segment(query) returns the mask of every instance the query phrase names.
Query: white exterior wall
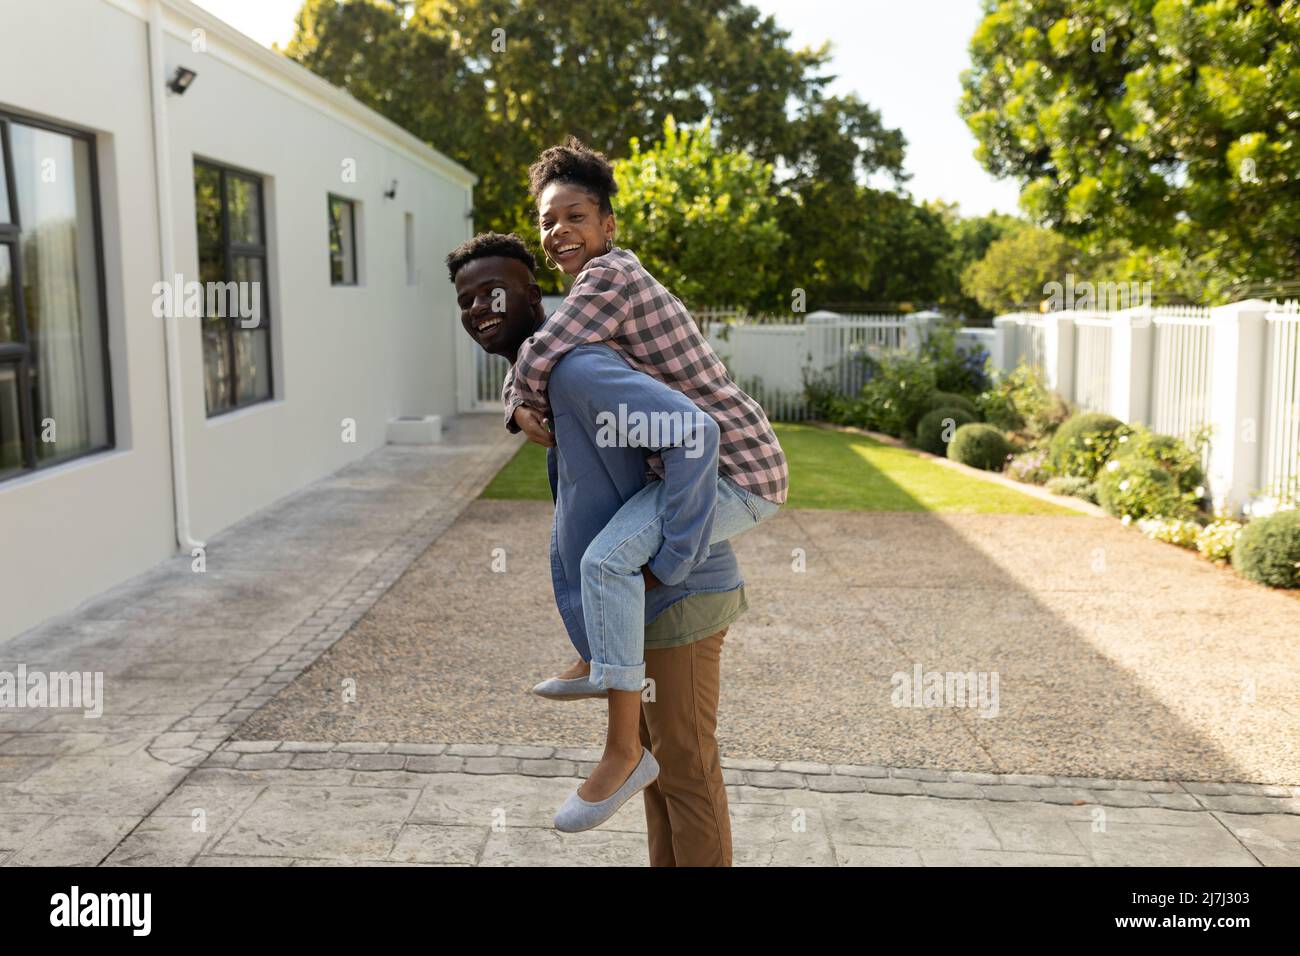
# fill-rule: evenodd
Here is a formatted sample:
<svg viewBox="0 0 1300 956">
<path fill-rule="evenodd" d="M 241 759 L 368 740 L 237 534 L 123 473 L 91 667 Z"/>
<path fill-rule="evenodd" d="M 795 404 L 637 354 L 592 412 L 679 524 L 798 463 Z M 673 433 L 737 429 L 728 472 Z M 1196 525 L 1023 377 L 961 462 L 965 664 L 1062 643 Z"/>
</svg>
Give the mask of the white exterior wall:
<svg viewBox="0 0 1300 956">
<path fill-rule="evenodd" d="M 166 96 L 175 269 L 188 281 L 198 278 L 193 163 L 195 156 L 262 175 L 267 233 L 274 400 L 211 419 L 206 416 L 199 320 L 180 319 L 181 378 L 192 533 L 201 539 L 383 445 L 387 420 L 402 415 L 455 414 L 457 314 L 441 258 L 470 233 L 471 174 L 318 79 L 238 34 L 185 0 L 164 0 L 165 71 L 183 65 L 199 74 L 185 96 Z M 163 320 L 152 315 L 153 287 L 161 276 L 149 79 L 148 2 L 133 0 L 62 0 L 0 6 L 0 108 L 96 132 L 116 449 L 0 483 L 0 640 L 147 569 L 176 551 Z M 358 287 L 330 286 L 327 199 L 329 192 L 358 200 Z M 418 283 L 407 284 L 404 213 L 415 215 Z M 341 441 L 343 418 L 356 419 L 356 443 Z M 206 31 L 206 52 L 190 48 L 195 28 Z M 356 162 L 356 182 L 342 181 L 343 159 Z M 395 200 L 381 195 L 393 178 L 399 181 Z"/>
</svg>

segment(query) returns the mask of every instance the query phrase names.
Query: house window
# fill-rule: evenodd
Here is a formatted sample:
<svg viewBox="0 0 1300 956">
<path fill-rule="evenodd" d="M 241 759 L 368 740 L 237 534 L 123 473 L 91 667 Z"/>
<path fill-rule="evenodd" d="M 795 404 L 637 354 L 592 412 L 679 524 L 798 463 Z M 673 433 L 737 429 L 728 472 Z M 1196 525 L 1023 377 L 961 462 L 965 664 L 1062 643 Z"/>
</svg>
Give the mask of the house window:
<svg viewBox="0 0 1300 956">
<path fill-rule="evenodd" d="M 0 480 L 114 447 L 94 145 L 90 135 L 0 113 Z"/>
<path fill-rule="evenodd" d="M 206 406 L 209 417 L 272 398 L 270 325 L 265 217 L 262 182 L 258 176 L 204 161 L 195 161 L 195 189 L 200 283 L 204 289 L 202 326 Z"/>
<path fill-rule="evenodd" d="M 357 285 L 355 229 L 355 202 L 331 194 L 328 198 L 331 285 Z"/>
</svg>

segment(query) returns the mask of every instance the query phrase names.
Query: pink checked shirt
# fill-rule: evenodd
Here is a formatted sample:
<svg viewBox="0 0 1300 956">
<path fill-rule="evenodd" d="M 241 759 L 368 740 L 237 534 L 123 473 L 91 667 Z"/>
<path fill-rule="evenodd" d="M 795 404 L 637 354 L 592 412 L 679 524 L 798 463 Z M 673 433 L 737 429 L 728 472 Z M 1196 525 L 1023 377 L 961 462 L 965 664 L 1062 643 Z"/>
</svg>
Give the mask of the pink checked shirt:
<svg viewBox="0 0 1300 956">
<path fill-rule="evenodd" d="M 682 302 L 649 274 L 632 252 L 618 248 L 588 261 L 563 302 L 536 333 L 524 342 L 503 386 L 506 423 L 512 432 L 518 430 L 512 421 L 515 410 L 523 403 L 544 412 L 549 409 L 545 395 L 549 375 L 556 362 L 568 351 L 582 344 L 605 343 L 619 353 L 630 365 L 686 395 L 718 424 L 720 433 L 719 472 L 752 493 L 777 503 L 785 503 L 788 490 L 788 468 L 785 455 L 761 406 L 734 383 Z M 653 455 L 650 465 L 662 477 L 661 466 Z"/>
</svg>

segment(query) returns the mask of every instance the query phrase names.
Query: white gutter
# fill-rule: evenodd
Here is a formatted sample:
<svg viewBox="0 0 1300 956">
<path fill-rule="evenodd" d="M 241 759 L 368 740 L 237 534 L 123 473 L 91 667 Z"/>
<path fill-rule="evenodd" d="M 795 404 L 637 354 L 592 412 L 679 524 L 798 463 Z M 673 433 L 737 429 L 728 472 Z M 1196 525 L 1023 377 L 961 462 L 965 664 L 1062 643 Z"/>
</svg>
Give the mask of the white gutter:
<svg viewBox="0 0 1300 956">
<path fill-rule="evenodd" d="M 162 282 L 171 283 L 175 274 L 173 241 L 170 172 L 166 116 L 166 82 L 163 57 L 164 37 L 161 0 L 151 0 L 148 32 L 150 61 L 149 71 L 153 132 L 158 231 Z M 185 451 L 186 447 L 183 409 L 177 308 L 171 308 L 164 318 L 168 405 L 176 541 L 186 554 L 206 545 L 191 536 Z"/>
</svg>

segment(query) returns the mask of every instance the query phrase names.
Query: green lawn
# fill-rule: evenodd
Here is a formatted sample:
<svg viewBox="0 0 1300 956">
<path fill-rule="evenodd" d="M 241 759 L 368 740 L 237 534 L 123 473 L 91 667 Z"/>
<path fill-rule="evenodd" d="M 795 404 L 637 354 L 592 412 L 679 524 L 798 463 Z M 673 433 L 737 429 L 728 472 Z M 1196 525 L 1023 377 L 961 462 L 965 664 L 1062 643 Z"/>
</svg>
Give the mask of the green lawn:
<svg viewBox="0 0 1300 956">
<path fill-rule="evenodd" d="M 530 441 L 524 444 L 516 454 L 496 475 L 482 493 L 481 498 L 516 500 L 540 500 L 551 501 L 551 497 L 546 468 L 546 449 Z"/>
<path fill-rule="evenodd" d="M 1076 515 L 1080 513 L 959 472 L 927 460 L 909 450 L 890 447 L 865 436 L 793 424 L 774 425 L 791 466 L 790 507 L 843 510 Z M 545 472 L 545 449 L 528 442 L 495 477 L 482 496 L 495 499 L 551 500 Z"/>
</svg>

